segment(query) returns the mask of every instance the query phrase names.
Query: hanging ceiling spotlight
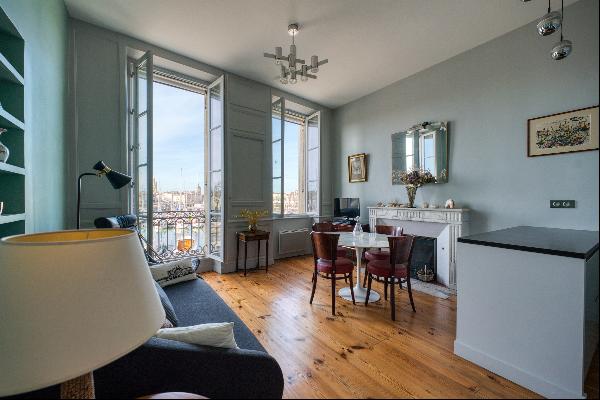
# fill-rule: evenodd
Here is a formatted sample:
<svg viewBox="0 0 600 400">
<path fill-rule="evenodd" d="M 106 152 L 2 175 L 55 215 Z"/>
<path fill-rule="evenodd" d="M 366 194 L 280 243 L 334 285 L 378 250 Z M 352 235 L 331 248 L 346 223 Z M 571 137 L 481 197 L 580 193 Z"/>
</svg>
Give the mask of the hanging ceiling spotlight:
<svg viewBox="0 0 600 400">
<path fill-rule="evenodd" d="M 327 59 L 319 61 L 318 56 L 314 55 L 311 58 L 311 64 L 307 65 L 304 59 L 298 58 L 295 42 L 295 36 L 299 31 L 299 25 L 296 23 L 288 25 L 288 32 L 292 37 L 292 42 L 288 56 L 284 57 L 282 53 L 282 47 L 275 47 L 275 54 L 268 53 L 264 53 L 264 57 L 275 59 L 276 65 L 280 65 L 281 69 L 280 74 L 277 78 L 283 84 L 296 84 L 299 75 L 301 81 L 306 82 L 309 78 L 314 79 L 318 78 L 315 74 L 319 71 L 319 66 L 328 63 Z M 285 66 L 284 62 L 287 62 L 287 67 Z"/>
<path fill-rule="evenodd" d="M 551 57 L 555 60 L 561 60 L 567 57 L 571 54 L 573 47 L 573 43 L 569 40 L 565 40 L 563 36 L 563 23 L 560 27 L 561 34 L 560 38 L 560 42 L 555 44 L 551 51 Z M 564 0 L 561 0 L 561 12 L 564 16 Z"/>
<path fill-rule="evenodd" d="M 551 0 L 548 0 L 548 10 L 546 15 L 545 15 L 538 21 L 537 26 L 538 33 L 542 36 L 547 36 L 552 34 L 558 30 L 561 26 L 562 22 L 562 14 L 556 11 L 551 11 Z"/>
</svg>

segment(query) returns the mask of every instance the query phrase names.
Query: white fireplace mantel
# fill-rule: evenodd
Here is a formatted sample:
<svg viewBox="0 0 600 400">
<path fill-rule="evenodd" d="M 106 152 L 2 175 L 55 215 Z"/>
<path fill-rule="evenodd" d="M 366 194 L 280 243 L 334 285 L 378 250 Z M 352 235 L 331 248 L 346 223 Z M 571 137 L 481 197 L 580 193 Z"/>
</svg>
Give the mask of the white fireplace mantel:
<svg viewBox="0 0 600 400">
<path fill-rule="evenodd" d="M 369 223 L 371 227 L 380 224 L 391 224 L 404 227 L 404 233 L 437 238 L 437 258 L 438 282 L 456 290 L 456 260 L 457 238 L 468 234 L 469 216 L 469 209 L 415 208 L 369 207 Z"/>
</svg>

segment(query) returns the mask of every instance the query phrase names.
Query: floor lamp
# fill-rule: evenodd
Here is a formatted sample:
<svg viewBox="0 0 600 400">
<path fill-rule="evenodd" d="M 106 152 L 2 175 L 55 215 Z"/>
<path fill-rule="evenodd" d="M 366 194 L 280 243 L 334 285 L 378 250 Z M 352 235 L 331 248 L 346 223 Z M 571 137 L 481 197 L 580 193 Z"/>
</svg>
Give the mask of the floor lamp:
<svg viewBox="0 0 600 400">
<path fill-rule="evenodd" d="M 96 171 L 95 173 L 89 172 L 83 173 L 79 175 L 78 180 L 77 205 L 77 219 L 76 228 L 80 230 L 80 219 L 81 197 L 81 188 L 82 178 L 85 176 L 98 176 L 96 177 L 106 176 L 114 189 L 119 189 L 131 182 L 132 178 L 129 176 L 113 170 L 106 165 L 103 161 L 99 161 L 92 167 Z"/>
</svg>

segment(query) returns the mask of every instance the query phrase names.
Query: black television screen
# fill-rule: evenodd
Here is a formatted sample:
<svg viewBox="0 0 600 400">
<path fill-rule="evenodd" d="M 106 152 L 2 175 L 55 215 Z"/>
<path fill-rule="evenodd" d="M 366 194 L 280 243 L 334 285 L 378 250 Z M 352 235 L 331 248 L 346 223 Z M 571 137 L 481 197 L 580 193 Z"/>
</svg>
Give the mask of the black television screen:
<svg viewBox="0 0 600 400">
<path fill-rule="evenodd" d="M 359 198 L 336 198 L 334 201 L 334 217 L 351 218 L 355 218 L 360 216 L 360 203 Z"/>
</svg>

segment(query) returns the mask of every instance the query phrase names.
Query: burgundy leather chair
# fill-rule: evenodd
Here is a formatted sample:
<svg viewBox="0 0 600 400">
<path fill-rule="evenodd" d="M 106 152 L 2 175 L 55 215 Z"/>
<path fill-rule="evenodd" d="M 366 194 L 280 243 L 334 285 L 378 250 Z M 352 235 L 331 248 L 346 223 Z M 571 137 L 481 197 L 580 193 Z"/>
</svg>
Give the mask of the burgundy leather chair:
<svg viewBox="0 0 600 400">
<path fill-rule="evenodd" d="M 365 252 L 365 257 L 368 261 L 381 260 L 385 260 L 389 258 L 390 254 L 389 249 L 371 249 Z M 376 225 L 375 227 L 376 233 L 391 236 L 403 236 L 403 228 L 393 226 L 381 225 Z"/>
<path fill-rule="evenodd" d="M 363 258 L 364 258 L 363 262 L 368 263 L 369 261 L 380 260 L 388 260 L 390 255 L 389 249 L 380 249 L 371 249 L 365 252 Z M 394 226 L 382 225 L 376 225 L 375 228 L 376 233 L 391 236 L 403 236 L 403 228 Z M 384 292 L 385 300 L 387 300 L 387 294 L 388 292 L 387 283 L 384 283 Z M 364 273 L 363 287 L 367 287 L 367 273 Z M 402 290 L 402 285 L 400 282 L 400 287 Z"/>
<path fill-rule="evenodd" d="M 312 229 L 313 232 L 333 232 L 338 231 L 337 226 L 330 222 L 319 222 L 313 224 Z M 348 258 L 349 253 L 349 249 L 338 245 L 337 250 L 337 256 L 340 257 Z"/>
<path fill-rule="evenodd" d="M 369 261 L 367 268 L 368 282 L 365 306 L 367 306 L 373 279 L 383 282 L 390 285 L 391 318 L 395 322 L 395 283 L 398 282 L 400 287 L 403 280 L 406 284 L 413 312 L 416 312 L 412 293 L 410 277 L 410 268 L 414 244 L 414 236 L 408 235 L 403 236 L 392 236 L 388 237 L 390 248 L 390 257 L 386 260 L 377 260 Z"/>
<path fill-rule="evenodd" d="M 354 266 L 352 260 L 342 257 L 337 257 L 337 245 L 339 238 L 339 234 L 326 233 L 322 232 L 311 232 L 311 239 L 313 248 L 314 266 L 313 278 L 312 281 L 313 285 L 310 300 L 310 304 L 312 304 L 316 288 L 318 277 L 320 277 L 331 280 L 332 311 L 332 315 L 335 315 L 336 281 L 343 279 L 349 279 L 353 304 L 355 304 L 355 300 L 353 288 L 353 270 Z"/>
</svg>

